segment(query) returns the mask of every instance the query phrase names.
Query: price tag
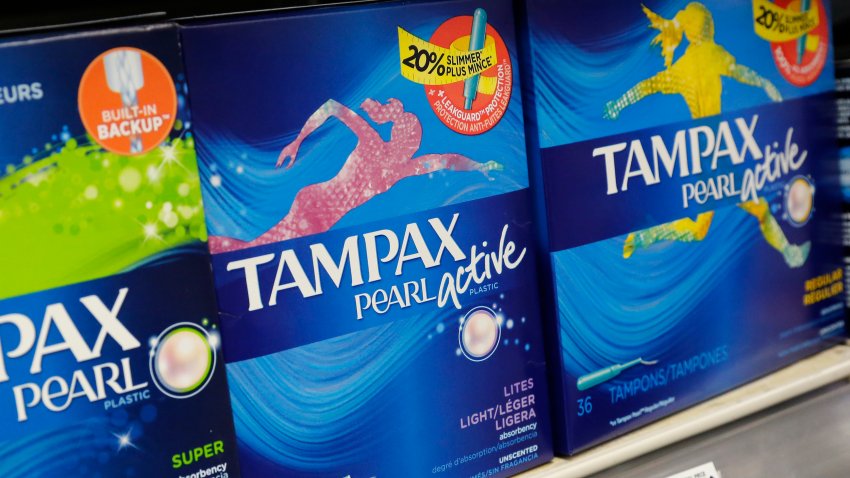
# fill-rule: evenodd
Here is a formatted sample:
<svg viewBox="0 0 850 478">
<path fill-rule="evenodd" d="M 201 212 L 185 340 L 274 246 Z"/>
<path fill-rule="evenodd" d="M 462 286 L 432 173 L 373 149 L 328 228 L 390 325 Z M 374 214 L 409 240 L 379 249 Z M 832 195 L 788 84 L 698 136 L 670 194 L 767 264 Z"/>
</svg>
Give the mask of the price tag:
<svg viewBox="0 0 850 478">
<path fill-rule="evenodd" d="M 720 478 L 721 476 L 717 470 L 713 462 L 709 462 L 690 469 L 667 477 L 668 478 Z"/>
</svg>

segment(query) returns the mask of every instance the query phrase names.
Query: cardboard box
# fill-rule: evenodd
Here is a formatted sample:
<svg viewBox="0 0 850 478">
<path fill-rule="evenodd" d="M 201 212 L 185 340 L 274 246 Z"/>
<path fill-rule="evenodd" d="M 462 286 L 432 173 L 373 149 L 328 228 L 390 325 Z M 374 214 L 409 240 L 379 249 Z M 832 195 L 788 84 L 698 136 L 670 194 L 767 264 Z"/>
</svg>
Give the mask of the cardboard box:
<svg viewBox="0 0 850 478">
<path fill-rule="evenodd" d="M 375 4 L 190 22 L 182 29 L 215 275 L 243 475 L 247 476 L 508 476 L 551 458 L 546 384 L 532 242 L 531 211 L 511 2 L 449 1 Z"/>
<path fill-rule="evenodd" d="M 813 0 L 804 14 L 788 10 L 788 2 L 662 1 L 572 2 L 529 0 L 526 5 L 528 111 L 532 157 L 549 296 L 547 317 L 551 365 L 560 369 L 556 374 L 556 447 L 560 453 L 573 453 L 615 437 L 817 352 L 845 334 L 842 305 L 843 276 L 834 227 L 840 199 L 834 133 L 831 127 L 834 83 L 828 2 Z"/>
<path fill-rule="evenodd" d="M 193 139 L 189 127 L 185 81 L 175 24 L 24 37 L 0 42 L 0 169 L 0 426 L 0 476 L 150 476 L 165 477 L 200 476 L 238 477 L 236 449 L 222 354 Z"/>
</svg>

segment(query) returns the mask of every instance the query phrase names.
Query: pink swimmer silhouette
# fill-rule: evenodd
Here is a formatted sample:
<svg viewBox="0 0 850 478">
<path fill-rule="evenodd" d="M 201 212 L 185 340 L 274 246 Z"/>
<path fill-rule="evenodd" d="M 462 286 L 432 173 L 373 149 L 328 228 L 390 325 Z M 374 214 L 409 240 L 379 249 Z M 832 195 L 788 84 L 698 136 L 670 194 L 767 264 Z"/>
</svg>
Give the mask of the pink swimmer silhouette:
<svg viewBox="0 0 850 478">
<path fill-rule="evenodd" d="M 297 193 L 286 216 L 271 229 L 249 242 L 222 236 L 210 236 L 209 246 L 212 253 L 222 253 L 314 234 L 327 231 L 347 213 L 375 196 L 385 192 L 402 179 L 442 170 L 465 171 L 478 171 L 487 176 L 489 171 L 502 169 L 495 161 L 480 163 L 459 154 L 427 154 L 413 158 L 421 143 L 422 128 L 418 118 L 412 113 L 404 111 L 403 103 L 393 97 L 384 104 L 368 98 L 360 106 L 376 124 L 392 123 L 390 141 L 385 141 L 371 125 L 354 111 L 331 98 L 311 115 L 295 140 L 281 151 L 275 167 L 292 167 L 302 142 L 331 117 L 337 118 L 359 138 L 357 144 L 336 176 L 327 181 L 306 186 Z"/>
</svg>

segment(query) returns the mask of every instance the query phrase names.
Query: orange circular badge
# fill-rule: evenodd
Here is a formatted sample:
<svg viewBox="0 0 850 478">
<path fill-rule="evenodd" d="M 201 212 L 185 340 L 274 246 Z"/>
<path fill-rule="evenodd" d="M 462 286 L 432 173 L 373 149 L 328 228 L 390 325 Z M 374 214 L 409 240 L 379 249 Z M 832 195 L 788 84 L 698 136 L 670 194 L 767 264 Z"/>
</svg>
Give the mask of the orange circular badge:
<svg viewBox="0 0 850 478">
<path fill-rule="evenodd" d="M 139 49 L 128 47 L 120 47 L 103 52 L 88 66 L 81 79 L 78 95 L 78 108 L 85 129 L 97 143 L 107 150 L 121 155 L 137 155 L 145 153 L 159 146 L 169 135 L 176 119 L 177 97 L 173 79 L 163 64 L 151 54 Z"/>
<path fill-rule="evenodd" d="M 506 113 L 510 101 L 513 84 L 513 71 L 509 53 L 506 45 L 500 35 L 491 25 L 486 24 L 486 42 L 492 42 L 496 53 L 496 63 L 487 65 L 475 81 L 473 89 L 467 88 L 468 81 L 425 87 L 431 107 L 442 122 L 455 132 L 467 135 L 476 135 L 484 133 L 495 127 Z M 431 43 L 448 49 L 458 43 L 458 38 L 462 38 L 467 42 L 474 23 L 474 16 L 460 16 L 449 19 L 439 26 L 430 39 Z"/>
<path fill-rule="evenodd" d="M 811 31 L 797 39 L 785 42 L 771 44 L 771 51 L 778 69 L 785 79 L 795 86 L 802 87 L 808 86 L 818 79 L 829 58 L 829 47 L 830 43 L 829 30 L 830 21 L 821 0 L 811 0 L 809 7 L 817 9 L 818 13 L 818 25 Z M 800 11 L 804 3 L 799 0 L 776 0 L 775 4 L 782 8 L 787 8 L 793 11 Z"/>
</svg>

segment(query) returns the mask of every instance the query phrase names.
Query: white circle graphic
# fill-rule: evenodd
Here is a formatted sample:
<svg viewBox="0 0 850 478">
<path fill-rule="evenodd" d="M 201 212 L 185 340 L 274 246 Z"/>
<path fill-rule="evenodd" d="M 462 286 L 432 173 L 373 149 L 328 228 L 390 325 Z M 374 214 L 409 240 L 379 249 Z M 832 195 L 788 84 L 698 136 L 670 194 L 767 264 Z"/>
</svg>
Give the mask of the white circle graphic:
<svg viewBox="0 0 850 478">
<path fill-rule="evenodd" d="M 483 361 L 493 354 L 498 346 L 501 335 L 501 328 L 496 314 L 490 309 L 486 307 L 478 307 L 469 311 L 463 320 L 459 333 L 459 340 L 462 351 L 467 358 L 474 361 Z"/>
<path fill-rule="evenodd" d="M 798 225 L 805 224 L 810 219 L 813 208 L 813 201 L 814 189 L 811 183 L 806 179 L 802 177 L 796 177 L 792 182 L 788 188 L 786 196 L 786 206 L 789 218 L 792 222 Z"/>
<path fill-rule="evenodd" d="M 157 387 L 164 393 L 173 398 L 186 398 L 196 395 L 208 384 L 213 374 L 216 360 L 216 350 L 211 344 L 210 338 L 204 329 L 194 324 L 186 322 L 173 325 L 167 329 L 154 341 L 155 345 L 151 353 L 150 365 L 152 378 Z"/>
</svg>

